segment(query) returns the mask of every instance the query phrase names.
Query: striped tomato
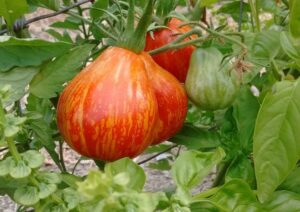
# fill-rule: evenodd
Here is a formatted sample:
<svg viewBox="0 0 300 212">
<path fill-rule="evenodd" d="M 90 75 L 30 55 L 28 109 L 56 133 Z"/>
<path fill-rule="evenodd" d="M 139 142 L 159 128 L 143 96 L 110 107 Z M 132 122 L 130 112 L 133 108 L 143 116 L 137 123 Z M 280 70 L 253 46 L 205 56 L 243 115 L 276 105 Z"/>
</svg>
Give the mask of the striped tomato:
<svg viewBox="0 0 300 212">
<path fill-rule="evenodd" d="M 187 109 L 187 99 L 185 91 L 178 81 L 170 74 L 157 65 L 148 54 L 144 53 L 138 54 L 126 49 L 117 47 L 111 47 L 106 50 L 92 63 L 82 71 L 66 86 L 59 99 L 57 111 L 58 128 L 66 141 L 71 147 L 82 155 L 96 159 L 111 161 L 124 157 L 134 157 L 144 151 L 149 145 L 161 142 L 173 135 L 180 129 L 184 121 Z"/>
<path fill-rule="evenodd" d="M 177 50 L 172 49 L 152 56 L 155 62 L 165 69 L 171 73 L 181 82 L 185 82 L 185 81 L 189 67 L 190 59 L 191 55 L 195 48 L 195 47 L 191 45 Z M 163 46 L 175 40 L 180 34 L 185 33 L 191 30 L 191 26 L 187 26 L 179 27 L 183 23 L 180 19 L 172 18 L 167 25 L 168 29 L 161 29 L 153 32 L 153 37 L 148 33 L 146 38 L 146 42 L 145 51 L 149 51 Z"/>
</svg>

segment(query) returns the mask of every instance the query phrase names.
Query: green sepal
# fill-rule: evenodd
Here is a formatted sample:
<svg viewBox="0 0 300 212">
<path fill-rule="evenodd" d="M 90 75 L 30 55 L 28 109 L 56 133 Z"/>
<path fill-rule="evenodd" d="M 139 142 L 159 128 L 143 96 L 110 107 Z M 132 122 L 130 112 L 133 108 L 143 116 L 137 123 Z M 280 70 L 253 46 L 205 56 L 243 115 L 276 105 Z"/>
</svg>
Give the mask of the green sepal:
<svg viewBox="0 0 300 212">
<path fill-rule="evenodd" d="M 125 37 L 118 42 L 117 46 L 119 46 L 130 50 L 136 53 L 138 53 L 142 52 L 145 46 L 145 40 L 148 27 L 150 25 L 152 18 L 152 14 L 155 1 L 156 0 L 149 0 L 147 5 L 141 18 L 135 30 L 134 29 L 131 33 L 125 34 Z M 129 16 L 129 24 L 131 21 L 132 16 Z"/>
</svg>

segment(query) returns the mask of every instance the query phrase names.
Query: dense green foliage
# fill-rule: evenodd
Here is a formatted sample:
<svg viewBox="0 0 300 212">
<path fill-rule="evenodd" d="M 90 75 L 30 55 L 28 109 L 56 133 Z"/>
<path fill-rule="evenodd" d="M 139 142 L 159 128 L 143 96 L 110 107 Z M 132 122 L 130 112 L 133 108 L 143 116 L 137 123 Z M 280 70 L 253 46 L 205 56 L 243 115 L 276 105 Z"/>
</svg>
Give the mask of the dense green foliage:
<svg viewBox="0 0 300 212">
<path fill-rule="evenodd" d="M 143 191 L 146 178 L 144 170 L 131 159 L 125 158 L 109 163 L 95 161 L 100 170 L 91 170 L 85 177 L 76 176 L 66 169 L 61 148 L 64 141 L 56 126 L 56 107 L 59 96 L 64 87 L 89 61 L 93 60 L 107 47 L 119 44 L 133 35 L 134 23 L 141 18 L 147 1 L 132 1 L 102 0 L 78 2 L 71 0 L 0 0 L 0 195 L 7 195 L 20 205 L 19 212 L 33 207 L 36 211 L 163 211 L 226 211 L 230 212 L 265 211 L 300 211 L 300 173 L 299 169 L 300 149 L 300 87 L 299 83 L 300 59 L 300 0 L 250 0 L 246 1 L 232 0 L 225 1 L 207 0 L 190 1 L 172 0 L 156 0 L 149 31 L 160 30 L 172 16 L 181 19 L 193 28 L 192 32 L 182 34 L 170 44 L 150 52 L 150 54 L 181 48 L 188 45 L 195 45 L 200 53 L 194 61 L 186 86 L 191 100 L 186 120 L 182 129 L 167 143 L 149 147 L 145 153 L 159 153 L 179 146 L 180 154 L 170 154 L 154 163 L 148 163 L 151 169 L 170 170 L 175 186 L 167 191 L 153 192 Z M 46 30 L 52 41 L 33 38 L 27 27 L 38 19 L 43 19 L 51 16 L 28 19 L 26 15 L 45 7 L 52 16 L 65 12 L 65 21 L 55 21 Z M 194 193 L 195 189 L 216 166 L 217 175 L 214 184 L 205 191 Z M 45 157 L 39 152 L 44 148 L 58 168 L 59 172 L 52 172 L 43 167 Z M 139 40 L 139 51 L 145 41 Z M 224 89 L 231 91 L 230 95 L 224 95 Z M 125 47 L 134 45 L 131 40 Z M 205 80 L 200 76 L 205 72 Z"/>
</svg>

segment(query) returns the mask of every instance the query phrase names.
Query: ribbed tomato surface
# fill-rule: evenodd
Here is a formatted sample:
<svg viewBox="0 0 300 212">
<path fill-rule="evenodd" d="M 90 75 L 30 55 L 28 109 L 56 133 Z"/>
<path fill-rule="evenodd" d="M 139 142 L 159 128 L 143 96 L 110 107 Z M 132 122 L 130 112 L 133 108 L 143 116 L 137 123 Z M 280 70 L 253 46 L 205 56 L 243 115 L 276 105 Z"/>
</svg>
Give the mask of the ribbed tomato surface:
<svg viewBox="0 0 300 212">
<path fill-rule="evenodd" d="M 195 47 L 191 45 L 189 46 L 175 50 L 169 50 L 152 56 L 155 62 L 168 71 L 174 75 L 180 82 L 185 82 L 185 81 L 189 67 L 190 59 L 191 55 L 195 48 Z M 183 23 L 180 19 L 172 18 L 167 25 L 168 29 L 160 29 L 153 32 L 153 37 L 148 33 L 146 38 L 146 42 L 145 51 L 149 51 L 163 46 L 173 41 L 180 35 L 191 30 L 191 27 L 187 25 L 182 27 L 179 26 Z"/>
<path fill-rule="evenodd" d="M 134 157 L 142 152 L 151 144 L 161 142 L 175 134 L 181 127 L 184 121 L 187 109 L 187 99 L 185 91 L 178 81 L 170 74 L 157 65 L 147 53 L 137 54 L 125 49 L 117 47 L 111 47 L 106 50 L 91 64 L 82 71 L 66 86 L 59 99 L 57 113 L 58 127 L 63 137 L 70 146 L 82 155 L 96 159 L 111 161 L 124 157 Z"/>
</svg>

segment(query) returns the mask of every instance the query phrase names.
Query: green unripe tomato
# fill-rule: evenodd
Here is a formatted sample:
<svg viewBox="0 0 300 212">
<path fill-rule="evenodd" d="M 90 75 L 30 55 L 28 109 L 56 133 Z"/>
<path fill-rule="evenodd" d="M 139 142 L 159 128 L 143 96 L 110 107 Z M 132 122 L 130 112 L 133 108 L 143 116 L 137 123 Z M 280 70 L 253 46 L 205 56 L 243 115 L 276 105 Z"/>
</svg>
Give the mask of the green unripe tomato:
<svg viewBox="0 0 300 212">
<path fill-rule="evenodd" d="M 227 62 L 223 62 L 223 54 L 216 48 L 211 47 L 205 49 L 199 48 L 194 51 L 191 58 L 190 66 L 185 83 L 186 90 L 189 97 L 197 106 L 204 110 L 210 110 L 210 111 L 222 109 L 229 107 L 233 102 L 239 89 L 240 84 L 236 73 L 232 66 Z"/>
</svg>

